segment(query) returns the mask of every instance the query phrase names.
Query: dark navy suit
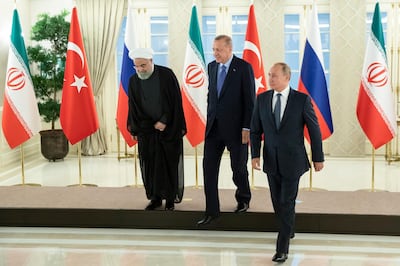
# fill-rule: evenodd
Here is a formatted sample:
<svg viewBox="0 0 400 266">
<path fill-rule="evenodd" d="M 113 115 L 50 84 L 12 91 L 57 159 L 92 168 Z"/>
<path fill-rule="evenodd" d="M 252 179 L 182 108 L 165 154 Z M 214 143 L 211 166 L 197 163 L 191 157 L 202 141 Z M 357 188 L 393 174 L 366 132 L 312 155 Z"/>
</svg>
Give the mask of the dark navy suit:
<svg viewBox="0 0 400 266">
<path fill-rule="evenodd" d="M 242 128 L 250 129 L 250 123 L 255 97 L 255 87 L 253 71 L 251 65 L 234 55 L 227 71 L 227 75 L 219 96 L 217 94 L 218 63 L 214 61 L 208 64 L 209 83 L 207 103 L 207 118 L 203 165 L 204 181 L 204 187 L 206 199 L 206 214 L 213 216 L 219 215 L 220 209 L 218 193 L 218 179 L 221 157 L 226 146 L 230 153 L 231 167 L 233 174 L 233 181 L 237 188 L 236 190 L 235 197 L 238 202 L 246 203 L 250 202 L 251 194 L 249 184 L 247 167 L 248 155 L 248 144 L 242 144 Z"/>
<path fill-rule="evenodd" d="M 295 201 L 297 196 L 299 180 L 302 174 L 309 170 L 310 165 L 304 144 L 304 126 L 308 129 L 311 142 L 312 162 L 324 162 L 324 157 L 322 145 L 321 135 L 317 119 L 309 96 L 303 93 L 290 89 L 285 110 L 282 117 L 279 129 L 276 128 L 272 108 L 273 89 L 258 95 L 254 109 L 251 125 L 251 146 L 252 158 L 260 158 L 261 144 L 261 137 L 264 133 L 263 161 L 263 171 L 267 174 L 273 206 L 279 223 L 279 231 L 276 249 L 278 253 L 288 253 L 290 237 L 294 230 L 295 208 Z"/>
</svg>

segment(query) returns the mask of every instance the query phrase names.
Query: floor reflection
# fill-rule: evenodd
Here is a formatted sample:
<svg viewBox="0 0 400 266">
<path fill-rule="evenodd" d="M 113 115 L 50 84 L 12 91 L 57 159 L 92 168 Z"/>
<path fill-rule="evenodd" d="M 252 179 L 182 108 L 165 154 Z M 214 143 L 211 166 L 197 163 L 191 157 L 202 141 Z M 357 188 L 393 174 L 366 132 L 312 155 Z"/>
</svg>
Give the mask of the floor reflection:
<svg viewBox="0 0 400 266">
<path fill-rule="evenodd" d="M 169 265 L 179 266 L 183 265 L 200 266 L 223 266 L 276 265 L 270 260 L 274 252 L 275 233 L 255 232 L 233 232 L 178 230 L 101 229 L 66 228 L 0 228 L 0 265 L 47 265 L 51 266 L 66 265 L 76 266 L 83 265 L 136 265 L 140 266 Z M 333 235 L 325 234 L 306 234 L 298 233 L 292 243 L 289 258 L 283 265 L 332 266 L 359 266 L 400 265 L 400 238 L 388 236 Z"/>
</svg>

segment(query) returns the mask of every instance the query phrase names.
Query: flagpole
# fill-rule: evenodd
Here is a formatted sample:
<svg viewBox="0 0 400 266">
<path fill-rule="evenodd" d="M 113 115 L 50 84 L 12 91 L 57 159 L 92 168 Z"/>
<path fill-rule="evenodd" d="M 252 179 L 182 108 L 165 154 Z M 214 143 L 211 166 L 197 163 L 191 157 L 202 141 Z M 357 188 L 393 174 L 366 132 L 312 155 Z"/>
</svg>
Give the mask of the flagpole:
<svg viewBox="0 0 400 266">
<path fill-rule="evenodd" d="M 318 188 L 314 188 L 313 185 L 313 167 L 312 156 L 311 152 L 312 151 L 308 152 L 309 156 L 309 161 L 311 162 L 311 166 L 309 172 L 309 186 L 308 188 L 306 187 L 299 190 L 308 191 L 323 191 L 326 189 Z"/>
<path fill-rule="evenodd" d="M 198 153 L 197 146 L 195 146 L 195 188 L 198 188 L 196 189 L 200 188 L 198 182 L 199 184 L 198 179 Z"/>
<path fill-rule="evenodd" d="M 80 186 L 78 187 L 84 186 L 88 186 L 97 187 L 97 185 L 95 184 L 83 184 L 82 179 L 83 181 L 82 174 L 82 170 L 81 153 L 81 140 L 80 142 L 79 140 L 77 149 L 78 161 L 78 168 L 79 178 L 79 182 L 78 184 L 70 185 L 68 186 Z"/>
<path fill-rule="evenodd" d="M 82 176 L 82 170 L 81 153 L 81 145 L 82 141 L 79 141 L 78 148 L 78 155 L 79 171 L 79 186 L 88 186 L 97 187 L 97 185 L 95 184 L 83 184 L 82 179 L 83 179 Z"/>
<path fill-rule="evenodd" d="M 372 148 L 372 170 L 371 168 L 372 173 L 371 180 L 372 178 L 371 183 L 371 192 L 375 192 L 375 179 L 374 175 L 375 171 L 375 150 L 373 146 Z"/>
<path fill-rule="evenodd" d="M 310 184 L 309 185 L 309 190 L 312 191 L 313 191 L 313 168 L 312 166 L 310 167 L 309 180 Z"/>
<path fill-rule="evenodd" d="M 79 168 L 78 166 L 79 170 L 79 186 L 82 186 L 82 174 L 81 159 L 81 141 L 79 141 L 78 146 L 78 162 Z"/>
<path fill-rule="evenodd" d="M 138 183 L 138 173 L 137 156 L 138 156 L 137 149 L 137 145 L 135 145 L 134 148 L 134 154 L 133 154 L 130 156 L 129 157 L 133 157 L 134 163 L 133 165 L 134 169 L 134 183 L 132 185 L 128 185 L 125 187 L 141 187 Z M 127 158 L 129 158 L 128 157 L 124 157 Z"/>
<path fill-rule="evenodd" d="M 22 185 L 25 185 L 25 180 L 24 165 L 24 153 L 23 144 L 20 145 L 21 162 L 21 171 L 22 181 Z"/>
<path fill-rule="evenodd" d="M 40 184 L 30 183 L 26 183 L 25 181 L 25 177 L 24 160 L 24 153 L 23 142 L 20 146 L 21 162 L 21 177 L 22 181 L 21 184 L 17 184 L 23 186 L 27 185 L 32 186 L 41 186 Z"/>
<path fill-rule="evenodd" d="M 309 173 L 309 186 L 308 190 L 310 191 L 313 191 L 313 166 L 311 165 Z M 311 152 L 310 150 L 309 155 L 310 159 L 309 159 L 312 165 L 312 157 Z"/>
<path fill-rule="evenodd" d="M 195 185 L 193 187 L 196 189 L 200 189 L 201 187 L 200 185 L 199 187 L 199 182 L 198 165 L 198 150 L 196 145 L 194 148 L 194 160 L 195 176 Z"/>
<path fill-rule="evenodd" d="M 121 135 L 120 137 L 121 132 L 118 126 L 118 124 L 116 128 L 117 130 L 117 158 L 119 162 L 121 160 L 119 159 L 124 159 L 134 157 L 134 155 L 128 153 L 128 145 L 126 141 L 124 141 L 124 155 L 121 155 L 121 150 L 120 146 L 121 140 Z"/>
<path fill-rule="evenodd" d="M 251 169 L 251 188 L 254 189 L 255 189 L 254 180 L 254 170 L 252 166 Z"/>
<path fill-rule="evenodd" d="M 134 165 L 135 181 L 135 185 L 136 187 L 140 186 L 138 184 L 138 174 L 137 159 L 137 154 L 138 156 L 137 149 L 137 145 L 135 145 L 134 148 Z"/>
<path fill-rule="evenodd" d="M 118 126 L 118 124 L 116 128 L 117 130 L 117 155 L 118 153 L 117 158 L 119 162 L 121 158 L 120 153 L 120 132 Z"/>
</svg>

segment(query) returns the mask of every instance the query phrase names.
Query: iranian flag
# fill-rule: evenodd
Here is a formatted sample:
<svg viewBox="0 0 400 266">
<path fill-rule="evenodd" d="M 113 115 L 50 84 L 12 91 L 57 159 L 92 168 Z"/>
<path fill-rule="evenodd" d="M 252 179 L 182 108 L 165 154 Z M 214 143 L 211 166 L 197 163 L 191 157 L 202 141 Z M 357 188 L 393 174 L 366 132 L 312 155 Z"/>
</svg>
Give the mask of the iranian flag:
<svg viewBox="0 0 400 266">
<path fill-rule="evenodd" d="M 388 67 L 384 41 L 384 37 L 380 13 L 379 3 L 376 2 L 371 29 L 367 44 L 358 98 L 357 109 L 357 117 L 364 132 L 375 149 L 380 147 L 393 139 L 396 134 L 396 117 L 394 105 L 394 101 Z"/>
<path fill-rule="evenodd" d="M 41 128 L 41 122 L 36 99 L 30 74 L 30 71 L 21 27 L 17 10 L 15 9 L 13 14 L 13 18 L 11 36 L 6 73 L 6 77 L 4 98 L 2 120 L 2 127 L 4 136 L 11 148 L 14 148 L 28 140 L 35 134 L 39 132 Z"/>
<path fill-rule="evenodd" d="M 192 8 L 192 12 L 190 21 L 189 36 L 187 45 L 183 71 L 182 94 L 183 107 L 187 126 L 187 139 L 194 148 L 204 140 L 206 120 L 206 108 L 208 85 L 208 77 L 206 71 L 205 62 L 200 30 L 197 15 L 197 10 L 195 4 Z"/>
</svg>

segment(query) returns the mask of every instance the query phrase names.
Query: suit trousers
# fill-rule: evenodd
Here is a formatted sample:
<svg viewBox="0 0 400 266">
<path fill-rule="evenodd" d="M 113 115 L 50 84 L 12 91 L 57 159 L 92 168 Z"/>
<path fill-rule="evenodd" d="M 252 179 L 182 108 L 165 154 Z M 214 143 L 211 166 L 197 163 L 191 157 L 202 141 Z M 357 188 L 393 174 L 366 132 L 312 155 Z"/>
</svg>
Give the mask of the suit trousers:
<svg viewBox="0 0 400 266">
<path fill-rule="evenodd" d="M 279 253 L 289 253 L 289 247 L 290 237 L 293 232 L 294 234 L 295 218 L 295 202 L 297 197 L 299 181 L 300 177 L 296 178 L 290 177 L 291 178 L 285 177 L 279 174 L 271 175 L 267 175 L 268 179 L 271 197 L 272 202 L 276 218 L 277 218 L 279 230 L 276 245 L 276 251 Z"/>
<path fill-rule="evenodd" d="M 218 127 L 217 121 L 215 121 L 210 132 L 205 138 L 204 149 L 203 169 L 204 177 L 204 188 L 206 200 L 206 215 L 218 216 L 220 212 L 220 206 L 218 192 L 218 180 L 221 158 L 225 148 L 226 147 L 230 153 L 230 159 L 233 176 L 233 181 L 236 187 L 235 197 L 238 203 L 240 202 L 249 204 L 251 197 L 250 185 L 249 185 L 247 165 L 248 159 L 248 144 L 241 144 L 241 138 L 237 139 L 227 139 L 224 135 L 224 130 Z"/>
</svg>

